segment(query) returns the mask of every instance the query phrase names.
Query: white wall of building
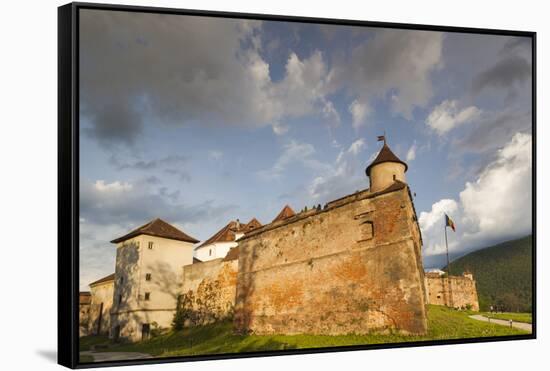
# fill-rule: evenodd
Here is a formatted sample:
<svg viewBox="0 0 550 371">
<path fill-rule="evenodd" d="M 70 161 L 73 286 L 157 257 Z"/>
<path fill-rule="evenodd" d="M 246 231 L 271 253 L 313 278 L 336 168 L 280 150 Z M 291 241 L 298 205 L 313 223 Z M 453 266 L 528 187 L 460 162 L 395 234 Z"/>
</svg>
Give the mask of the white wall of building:
<svg viewBox="0 0 550 371">
<path fill-rule="evenodd" d="M 134 341 L 141 340 L 141 331 L 143 323 L 156 324 L 160 327 L 169 327 L 176 308 L 177 298 L 180 293 L 182 278 L 182 266 L 192 264 L 193 258 L 193 247 L 192 243 L 145 235 L 140 235 L 117 245 L 117 258 L 115 276 L 115 284 L 113 310 L 113 327 L 112 336 L 116 334 L 115 327 L 120 325 L 120 335 Z"/>
<path fill-rule="evenodd" d="M 227 254 L 230 249 L 237 246 L 239 244 L 234 241 L 230 242 L 218 242 L 211 244 L 205 245 L 200 247 L 195 250 L 195 257 L 202 261 L 208 261 L 220 258 L 224 258 Z"/>
</svg>

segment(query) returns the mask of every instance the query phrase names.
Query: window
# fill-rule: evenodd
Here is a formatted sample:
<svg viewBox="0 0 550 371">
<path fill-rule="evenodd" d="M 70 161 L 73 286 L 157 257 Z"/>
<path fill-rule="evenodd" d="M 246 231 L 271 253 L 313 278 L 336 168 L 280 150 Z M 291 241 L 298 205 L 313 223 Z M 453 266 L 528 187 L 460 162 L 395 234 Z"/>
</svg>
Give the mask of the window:
<svg viewBox="0 0 550 371">
<path fill-rule="evenodd" d="M 146 292 L 144 296 L 144 300 L 148 301 L 149 299 L 150 301 L 150 292 Z"/>
<path fill-rule="evenodd" d="M 210 249 L 209 252 L 209 256 L 213 255 L 212 254 L 212 249 Z"/>
<path fill-rule="evenodd" d="M 124 278 L 122 277 L 119 278 L 119 283 L 122 285 L 124 282 Z"/>
<path fill-rule="evenodd" d="M 153 248 L 153 242 L 149 241 L 151 242 L 148 242 L 148 249 L 152 250 Z"/>
<path fill-rule="evenodd" d="M 122 296 L 120 293 L 118 296 L 118 304 L 121 305 L 122 301 Z"/>
<path fill-rule="evenodd" d="M 151 273 L 146 273 L 145 279 L 146 281 L 150 281 L 151 279 Z"/>
<path fill-rule="evenodd" d="M 393 178 L 394 182 L 396 180 L 396 176 L 394 173 Z"/>
</svg>

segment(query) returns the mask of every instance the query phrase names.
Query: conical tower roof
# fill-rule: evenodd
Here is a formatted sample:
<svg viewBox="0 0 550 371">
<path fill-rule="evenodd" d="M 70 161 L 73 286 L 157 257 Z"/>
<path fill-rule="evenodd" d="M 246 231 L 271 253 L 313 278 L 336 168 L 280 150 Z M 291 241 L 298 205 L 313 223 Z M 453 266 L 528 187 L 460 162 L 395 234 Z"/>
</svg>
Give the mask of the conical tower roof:
<svg viewBox="0 0 550 371">
<path fill-rule="evenodd" d="M 385 142 L 382 148 L 372 163 L 367 166 L 366 171 L 366 175 L 370 177 L 370 171 L 372 167 L 378 164 L 389 162 L 393 162 L 403 164 L 405 167 L 405 172 L 407 171 L 408 165 L 397 157 L 391 150 Z"/>
</svg>

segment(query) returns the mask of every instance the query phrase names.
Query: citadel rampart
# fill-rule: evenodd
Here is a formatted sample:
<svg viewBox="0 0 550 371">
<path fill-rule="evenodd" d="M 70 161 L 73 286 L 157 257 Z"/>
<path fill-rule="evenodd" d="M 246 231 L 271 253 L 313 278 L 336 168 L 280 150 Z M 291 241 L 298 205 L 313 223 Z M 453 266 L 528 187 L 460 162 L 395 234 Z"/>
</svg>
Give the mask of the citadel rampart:
<svg viewBox="0 0 550 371">
<path fill-rule="evenodd" d="M 430 292 L 436 292 L 438 281 L 425 280 L 421 254 L 422 239 L 410 190 L 405 182 L 406 164 L 397 158 L 385 143 L 382 149 L 366 170 L 372 188 L 335 200 L 315 209 L 296 214 L 287 204 L 272 223 L 262 226 L 258 221 L 240 237 L 235 237 L 237 244 L 225 257 L 202 262 L 194 258 L 193 245 L 197 240 L 158 218 L 112 241 L 117 244 L 116 270 L 110 279 L 110 302 L 101 301 L 111 307 L 111 335 L 115 340 L 124 339 L 132 341 L 149 338 L 152 330 L 170 327 L 173 319 L 187 326 L 200 325 L 233 317 L 234 329 L 237 333 L 274 334 L 316 334 L 333 335 L 354 333 L 395 332 L 406 334 L 425 334 L 427 330 L 426 306 Z M 467 302 L 468 284 L 456 281 L 451 287 L 456 302 Z"/>
<path fill-rule="evenodd" d="M 425 280 L 426 290 L 429 304 L 440 305 L 461 309 L 470 309 L 475 311 L 479 311 L 479 305 L 476 287 L 476 283 L 472 275 L 466 273 L 462 276 L 451 276 L 441 275 L 437 273 L 426 273 Z"/>
<path fill-rule="evenodd" d="M 360 192 L 329 203 L 324 209 L 301 213 L 286 220 L 269 224 L 245 235 L 239 242 L 240 249 L 234 324 L 237 331 L 242 333 L 271 334 L 281 333 L 288 334 L 306 333 L 331 335 L 350 333 L 364 334 L 374 331 L 394 330 L 402 333 L 419 334 L 425 333 L 427 328 L 423 270 L 420 255 L 421 241 L 413 205 L 407 186 L 399 181 L 379 193 Z"/>
<path fill-rule="evenodd" d="M 182 293 L 179 304 L 188 314 L 186 325 L 201 325 L 232 317 L 234 308 L 235 300 L 238 263 L 235 247 L 225 259 L 217 259 L 206 262 L 188 265 L 183 267 L 183 280 Z"/>
</svg>

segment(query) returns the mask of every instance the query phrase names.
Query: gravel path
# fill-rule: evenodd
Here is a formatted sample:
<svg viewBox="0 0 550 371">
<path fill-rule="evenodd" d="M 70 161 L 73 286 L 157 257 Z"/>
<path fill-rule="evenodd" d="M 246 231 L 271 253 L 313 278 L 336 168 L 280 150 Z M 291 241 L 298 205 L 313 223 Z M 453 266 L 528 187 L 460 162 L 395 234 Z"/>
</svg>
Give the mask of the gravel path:
<svg viewBox="0 0 550 371">
<path fill-rule="evenodd" d="M 470 318 L 478 320 L 487 322 L 494 323 L 505 326 L 510 326 L 510 322 L 506 320 L 497 319 L 493 318 L 489 319 L 490 318 L 480 315 L 471 315 Z M 532 325 L 527 323 L 517 322 L 512 322 L 512 326 L 516 328 L 531 332 L 532 332 Z"/>
</svg>

